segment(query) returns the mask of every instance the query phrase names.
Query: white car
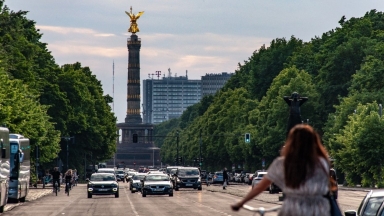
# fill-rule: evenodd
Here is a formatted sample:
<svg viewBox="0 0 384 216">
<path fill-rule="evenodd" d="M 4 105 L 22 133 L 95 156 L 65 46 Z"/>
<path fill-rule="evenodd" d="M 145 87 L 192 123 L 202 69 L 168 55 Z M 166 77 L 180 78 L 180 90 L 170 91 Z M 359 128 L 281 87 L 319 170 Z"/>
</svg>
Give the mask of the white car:
<svg viewBox="0 0 384 216">
<path fill-rule="evenodd" d="M 254 176 L 252 183 L 252 188 L 260 182 L 263 177 L 263 176 L 267 174 L 267 172 L 266 172 L 261 171 L 257 172 Z"/>
</svg>

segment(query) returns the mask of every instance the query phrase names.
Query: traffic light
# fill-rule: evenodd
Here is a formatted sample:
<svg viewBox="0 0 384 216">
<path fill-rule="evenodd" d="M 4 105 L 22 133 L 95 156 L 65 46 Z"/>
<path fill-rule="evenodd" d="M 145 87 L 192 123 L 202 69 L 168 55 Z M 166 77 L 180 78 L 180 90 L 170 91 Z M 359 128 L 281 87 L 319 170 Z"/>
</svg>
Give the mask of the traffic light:
<svg viewBox="0 0 384 216">
<path fill-rule="evenodd" d="M 245 136 L 245 143 L 250 143 L 250 133 L 246 133 Z"/>
<path fill-rule="evenodd" d="M 137 143 L 138 141 L 138 135 L 137 134 L 133 134 L 133 143 Z"/>
</svg>

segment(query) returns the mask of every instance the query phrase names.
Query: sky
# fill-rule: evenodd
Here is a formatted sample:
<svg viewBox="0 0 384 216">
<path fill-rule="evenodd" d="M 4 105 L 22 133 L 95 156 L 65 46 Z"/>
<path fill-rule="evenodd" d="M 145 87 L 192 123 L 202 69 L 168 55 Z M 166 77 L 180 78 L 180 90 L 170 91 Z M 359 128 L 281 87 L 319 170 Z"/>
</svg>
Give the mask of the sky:
<svg viewBox="0 0 384 216">
<path fill-rule="evenodd" d="M 295 37 L 307 42 L 323 33 L 339 27 L 338 21 L 344 16 L 348 19 L 355 17 L 361 17 L 370 10 L 384 11 L 384 0 L 236 0 L 106 0 L 5 0 L 5 4 L 13 11 L 29 11 L 27 18 L 36 22 L 36 26 L 43 35 L 41 41 L 46 43 L 58 66 L 79 62 L 84 66 L 88 66 L 103 86 L 104 94 L 108 94 L 114 98 L 114 102 L 111 106 L 119 122 L 124 122 L 127 106 L 126 97 L 127 93 L 128 51 L 125 41 L 132 35 L 128 31 L 130 20 L 125 11 L 129 12 L 131 7 L 134 14 L 144 10 L 143 15 L 137 21 L 140 31 L 136 33 L 141 40 L 140 62 L 141 66 L 141 80 L 149 79 L 149 75 L 161 70 L 161 76 L 168 75 L 169 68 L 172 76 L 185 76 L 188 70 L 188 79 L 201 79 L 201 76 L 212 73 L 235 72 L 239 63 L 243 64 L 250 56 L 264 44 L 268 46 L 273 39 Z"/>
</svg>

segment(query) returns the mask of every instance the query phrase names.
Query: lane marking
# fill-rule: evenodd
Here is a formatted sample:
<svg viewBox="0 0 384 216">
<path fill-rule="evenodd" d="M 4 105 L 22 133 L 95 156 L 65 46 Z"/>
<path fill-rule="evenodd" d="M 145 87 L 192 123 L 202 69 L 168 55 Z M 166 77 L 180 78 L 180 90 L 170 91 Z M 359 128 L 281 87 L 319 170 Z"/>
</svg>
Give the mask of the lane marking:
<svg viewBox="0 0 384 216">
<path fill-rule="evenodd" d="M 134 206 L 128 195 L 127 190 L 126 192 L 126 187 L 124 187 L 125 194 L 129 202 L 133 212 L 135 215 L 135 216 L 139 216 L 138 212 L 136 211 Z"/>
</svg>

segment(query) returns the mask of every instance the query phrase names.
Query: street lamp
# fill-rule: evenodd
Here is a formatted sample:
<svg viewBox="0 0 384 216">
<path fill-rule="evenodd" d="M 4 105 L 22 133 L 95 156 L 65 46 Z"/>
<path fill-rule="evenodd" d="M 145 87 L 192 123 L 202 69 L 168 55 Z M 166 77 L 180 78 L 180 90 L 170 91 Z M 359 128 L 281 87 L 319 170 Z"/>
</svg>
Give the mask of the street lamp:
<svg viewBox="0 0 384 216">
<path fill-rule="evenodd" d="M 153 150 L 152 151 L 153 155 L 152 153 L 153 164 L 153 168 L 156 167 L 154 166 L 155 164 L 154 154 L 155 150 L 159 150 L 161 148 L 156 147 L 153 147 L 149 148 Z"/>
<path fill-rule="evenodd" d="M 74 142 L 74 137 L 66 136 L 64 137 L 60 137 L 65 140 L 66 140 L 67 145 L 66 150 L 66 154 L 67 152 L 66 157 L 66 170 L 70 169 L 69 168 L 68 163 L 69 149 L 68 140 L 69 142 L 72 138 L 73 140 L 73 144 Z"/>
</svg>

